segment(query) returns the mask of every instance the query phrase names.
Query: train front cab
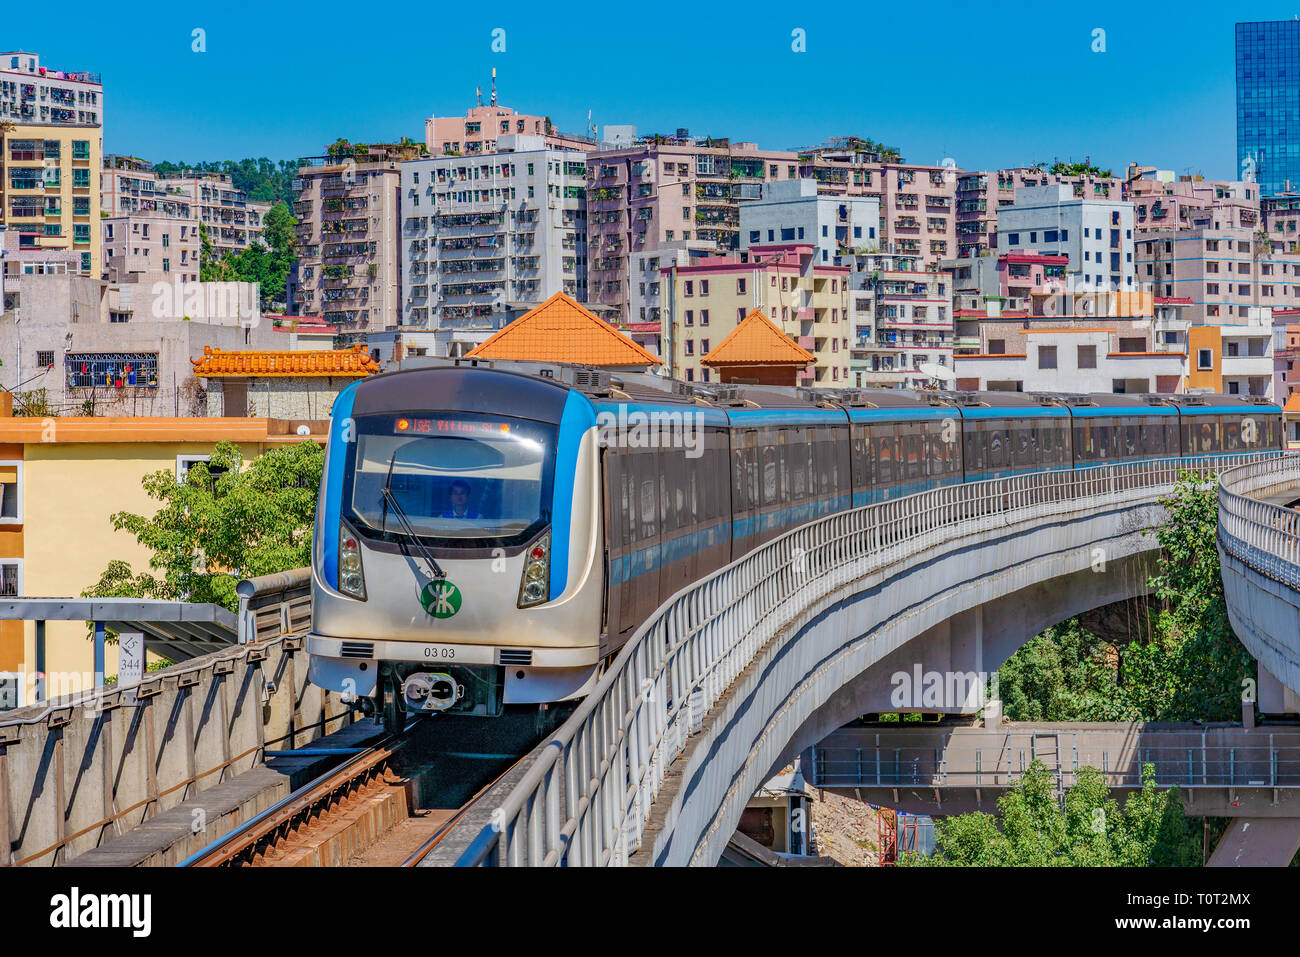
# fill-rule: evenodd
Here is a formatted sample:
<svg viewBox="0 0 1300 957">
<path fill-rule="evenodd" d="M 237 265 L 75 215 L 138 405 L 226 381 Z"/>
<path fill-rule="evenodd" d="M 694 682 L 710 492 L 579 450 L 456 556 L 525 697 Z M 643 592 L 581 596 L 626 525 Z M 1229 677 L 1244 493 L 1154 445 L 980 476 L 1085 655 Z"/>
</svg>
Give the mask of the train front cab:
<svg viewBox="0 0 1300 957">
<path fill-rule="evenodd" d="M 313 628 L 307 640 L 311 682 L 383 709 L 390 725 L 401 722 L 401 712 L 499 715 L 504 705 L 545 703 L 581 697 L 598 675 L 602 580 L 597 439 L 593 406 L 580 392 L 533 377 L 478 368 L 436 367 L 375 376 L 345 390 L 335 402 L 313 547 Z"/>
</svg>

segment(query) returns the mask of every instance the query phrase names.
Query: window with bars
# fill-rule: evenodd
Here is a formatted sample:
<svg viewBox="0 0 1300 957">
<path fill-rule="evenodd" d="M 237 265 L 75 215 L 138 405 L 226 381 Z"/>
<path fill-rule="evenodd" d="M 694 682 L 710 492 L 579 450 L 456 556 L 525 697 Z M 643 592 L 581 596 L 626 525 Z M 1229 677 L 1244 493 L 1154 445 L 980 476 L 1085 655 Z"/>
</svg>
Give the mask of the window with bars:
<svg viewBox="0 0 1300 957">
<path fill-rule="evenodd" d="M 17 563 L 0 563 L 0 596 L 11 597 L 18 597 L 21 593 L 19 567 Z"/>
<path fill-rule="evenodd" d="M 113 388 L 135 387 L 158 388 L 158 353 L 110 353 L 80 354 L 70 353 L 65 358 L 66 380 L 68 388 L 108 387 Z"/>
</svg>

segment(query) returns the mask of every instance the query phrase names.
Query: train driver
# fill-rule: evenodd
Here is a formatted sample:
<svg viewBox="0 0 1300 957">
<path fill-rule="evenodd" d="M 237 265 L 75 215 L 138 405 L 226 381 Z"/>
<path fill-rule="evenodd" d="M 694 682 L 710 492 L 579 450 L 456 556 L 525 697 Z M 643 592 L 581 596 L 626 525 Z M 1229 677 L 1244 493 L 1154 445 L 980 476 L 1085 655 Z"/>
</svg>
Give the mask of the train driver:
<svg viewBox="0 0 1300 957">
<path fill-rule="evenodd" d="M 445 518 L 468 519 L 481 519 L 481 515 L 469 507 L 470 486 L 466 481 L 458 479 L 452 482 L 449 491 L 449 496 L 451 507 L 443 512 L 440 517 Z"/>
</svg>

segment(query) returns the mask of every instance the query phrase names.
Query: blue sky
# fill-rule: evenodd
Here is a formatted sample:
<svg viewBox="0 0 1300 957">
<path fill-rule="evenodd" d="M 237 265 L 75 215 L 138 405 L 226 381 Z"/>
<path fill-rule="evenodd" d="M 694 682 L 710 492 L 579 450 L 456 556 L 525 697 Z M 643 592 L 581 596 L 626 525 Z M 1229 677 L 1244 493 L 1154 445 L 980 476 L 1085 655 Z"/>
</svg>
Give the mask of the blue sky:
<svg viewBox="0 0 1300 957">
<path fill-rule="evenodd" d="M 802 12 L 791 3 L 693 4 L 641 2 L 420 4 L 397 0 L 371 6 L 353 3 L 197 2 L 128 8 L 71 0 L 53 17 L 6 18 L 0 48 L 38 52 L 47 67 L 99 71 L 105 82 L 105 149 L 157 159 L 291 158 L 319 152 L 338 135 L 371 142 L 407 135 L 422 140 L 425 116 L 463 113 L 496 65 L 501 104 L 549 116 L 564 130 L 582 132 L 590 109 L 596 124 L 631 123 L 644 133 L 678 128 L 784 149 L 815 144 L 831 136 L 857 134 L 897 146 L 910 161 L 937 163 L 950 156 L 961 168 L 992 168 L 1086 156 L 1119 172 L 1131 160 L 1224 179 L 1236 174 L 1232 23 L 1241 19 L 1290 19 L 1298 9 L 1262 2 L 1247 10 L 1229 4 L 1101 2 L 1061 9 L 1049 4 L 953 2 L 869 4 L 845 0 Z M 191 51 L 194 28 L 206 30 L 206 53 Z M 505 53 L 492 53 L 492 30 L 505 29 Z M 806 52 L 791 51 L 794 29 L 805 30 Z M 1092 52 L 1094 29 L 1105 30 L 1105 53 Z"/>
</svg>

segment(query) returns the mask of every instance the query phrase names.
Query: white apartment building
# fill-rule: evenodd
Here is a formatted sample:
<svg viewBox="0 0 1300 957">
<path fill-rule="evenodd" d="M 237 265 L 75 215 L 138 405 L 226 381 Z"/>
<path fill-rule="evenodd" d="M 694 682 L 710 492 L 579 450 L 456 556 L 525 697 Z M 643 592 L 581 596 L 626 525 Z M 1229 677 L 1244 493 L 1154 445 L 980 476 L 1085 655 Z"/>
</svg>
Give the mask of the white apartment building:
<svg viewBox="0 0 1300 957">
<path fill-rule="evenodd" d="M 952 278 L 947 272 L 896 270 L 896 257 L 872 254 L 849 257 L 850 277 L 850 316 L 854 326 L 851 350 L 850 380 L 854 386 L 907 386 L 916 388 L 932 384 L 932 378 L 920 368 L 925 365 L 936 365 L 952 370 L 954 341 Z"/>
<path fill-rule="evenodd" d="M 990 338 L 985 352 L 954 357 L 959 389 L 1003 391 L 1142 394 L 1158 393 L 1171 394 L 1187 391 L 1187 357 L 1184 351 L 1152 351 L 1139 322 L 1124 322 L 1105 327 L 1080 324 L 1025 329 L 1013 342 L 993 329 L 989 331 Z"/>
<path fill-rule="evenodd" d="M 817 180 L 810 178 L 762 183 L 760 198 L 740 205 L 740 247 L 747 250 L 751 245 L 791 242 L 807 242 L 815 245 L 815 262 L 820 265 L 842 265 L 843 257 L 855 252 L 869 252 L 877 249 L 880 218 L 880 200 L 877 196 L 819 195 Z"/>
<path fill-rule="evenodd" d="M 1136 283 L 1133 244 L 1134 208 L 1132 203 L 1076 197 L 1070 184 L 1017 188 L 1015 204 L 999 209 L 997 217 L 998 251 L 1003 252 L 1021 251 L 1069 256 L 1068 274 L 1075 286 L 1086 284 L 1096 288 L 1131 290 Z"/>
<path fill-rule="evenodd" d="M 197 221 L 192 202 L 188 195 L 177 187 L 161 182 L 151 163 L 137 158 L 111 154 L 105 156 L 100 174 L 101 209 L 104 215 L 111 217 L 138 214 L 154 217 L 162 217 Z"/>
<path fill-rule="evenodd" d="M 404 294 L 399 316 L 402 327 L 435 330 L 440 355 L 459 355 L 480 344 L 503 325 L 561 291 L 584 303 L 587 295 L 586 153 L 547 147 L 542 137 L 510 135 L 497 138 L 497 152 L 473 156 L 444 156 L 401 163 L 401 284 Z"/>
<path fill-rule="evenodd" d="M 160 185 L 189 203 L 196 218 L 206 225 L 210 241 L 218 255 L 225 250 L 238 252 L 257 242 L 262 242 L 263 222 L 272 205 L 251 200 L 244 191 L 235 187 L 227 175 L 213 173 L 196 172 L 160 178 Z"/>
</svg>

